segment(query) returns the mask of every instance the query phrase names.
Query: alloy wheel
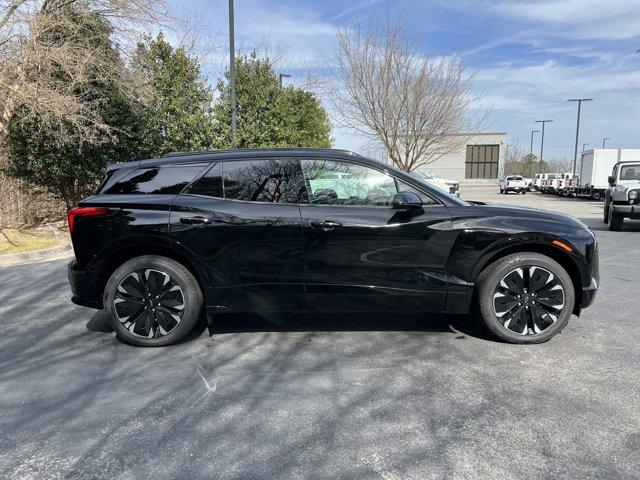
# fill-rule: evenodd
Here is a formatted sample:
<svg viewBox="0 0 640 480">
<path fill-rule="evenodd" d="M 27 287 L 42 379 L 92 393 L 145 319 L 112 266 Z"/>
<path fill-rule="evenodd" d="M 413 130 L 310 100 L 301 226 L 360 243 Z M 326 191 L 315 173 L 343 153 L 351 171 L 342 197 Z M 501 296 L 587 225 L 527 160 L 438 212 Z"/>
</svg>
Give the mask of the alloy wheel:
<svg viewBox="0 0 640 480">
<path fill-rule="evenodd" d="M 565 306 L 565 295 L 564 288 L 557 276 L 547 269 L 533 265 L 527 265 L 516 268 L 505 275 L 496 286 L 494 293 L 494 313 L 503 326 L 511 332 L 523 335 L 535 335 L 543 332 L 555 323 L 560 316 Z"/>
<path fill-rule="evenodd" d="M 154 338 L 166 335 L 176 328 L 181 321 L 185 306 L 185 299 L 181 287 L 165 272 L 153 269 L 142 269 L 130 273 L 118 284 L 114 300 L 114 310 L 119 322 L 130 332 L 141 337 Z"/>
</svg>

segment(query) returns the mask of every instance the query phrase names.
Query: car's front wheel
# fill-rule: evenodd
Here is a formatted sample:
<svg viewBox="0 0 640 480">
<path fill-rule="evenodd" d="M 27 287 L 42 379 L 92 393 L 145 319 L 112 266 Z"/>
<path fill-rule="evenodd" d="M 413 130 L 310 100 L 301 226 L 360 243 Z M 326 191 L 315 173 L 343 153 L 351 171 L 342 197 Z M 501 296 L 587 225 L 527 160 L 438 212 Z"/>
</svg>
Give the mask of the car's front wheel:
<svg viewBox="0 0 640 480">
<path fill-rule="evenodd" d="M 162 256 L 146 255 L 134 258 L 126 262 L 116 269 L 105 286 L 104 303 L 114 329 L 119 336 L 129 343 L 140 346 L 165 346 L 177 342 L 190 332 L 199 319 L 203 303 L 202 293 L 197 281 L 190 271 L 177 261 Z"/>
<path fill-rule="evenodd" d="M 612 231 L 619 231 L 623 229 L 624 220 L 624 216 L 615 212 L 612 205 L 610 205 L 609 208 L 608 220 L 609 230 Z"/>
<path fill-rule="evenodd" d="M 571 279 L 565 269 L 553 259 L 541 254 L 526 252 L 509 255 L 493 263 L 482 272 L 478 280 L 478 300 L 481 316 L 488 329 L 502 340 L 513 343 L 540 343 L 548 340 L 564 328 L 572 314 L 575 298 L 575 293 Z"/>
</svg>

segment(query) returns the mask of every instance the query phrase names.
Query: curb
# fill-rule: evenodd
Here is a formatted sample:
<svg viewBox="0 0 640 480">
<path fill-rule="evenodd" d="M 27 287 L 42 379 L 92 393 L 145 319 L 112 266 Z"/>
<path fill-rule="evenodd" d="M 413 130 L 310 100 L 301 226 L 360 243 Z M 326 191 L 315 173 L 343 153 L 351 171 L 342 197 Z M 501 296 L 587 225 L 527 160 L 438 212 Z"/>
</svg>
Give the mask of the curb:
<svg viewBox="0 0 640 480">
<path fill-rule="evenodd" d="M 71 245 L 67 244 L 51 248 L 12 254 L 0 255 L 0 267 L 24 264 L 69 257 L 73 255 L 73 250 Z"/>
</svg>

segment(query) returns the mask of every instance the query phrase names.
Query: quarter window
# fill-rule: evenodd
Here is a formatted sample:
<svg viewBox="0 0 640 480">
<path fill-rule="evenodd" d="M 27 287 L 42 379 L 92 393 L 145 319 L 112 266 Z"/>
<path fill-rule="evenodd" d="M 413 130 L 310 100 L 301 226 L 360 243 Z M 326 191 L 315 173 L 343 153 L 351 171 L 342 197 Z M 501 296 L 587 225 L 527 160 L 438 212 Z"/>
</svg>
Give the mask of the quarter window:
<svg viewBox="0 0 640 480">
<path fill-rule="evenodd" d="M 309 201 L 313 204 L 346 205 L 373 206 L 390 206 L 394 195 L 397 191 L 395 180 L 391 176 L 368 167 L 351 163 L 326 160 L 302 160 L 301 163 L 309 191 Z"/>
<path fill-rule="evenodd" d="M 414 193 L 419 196 L 425 206 L 438 205 L 438 203 L 432 198 L 426 194 L 407 184 L 399 180 L 398 181 L 398 192 L 410 192 Z"/>
<path fill-rule="evenodd" d="M 177 165 L 173 166 L 168 166 L 137 169 L 109 188 L 103 193 L 110 194 L 178 194 L 192 181 L 203 168 L 203 165 Z"/>
</svg>

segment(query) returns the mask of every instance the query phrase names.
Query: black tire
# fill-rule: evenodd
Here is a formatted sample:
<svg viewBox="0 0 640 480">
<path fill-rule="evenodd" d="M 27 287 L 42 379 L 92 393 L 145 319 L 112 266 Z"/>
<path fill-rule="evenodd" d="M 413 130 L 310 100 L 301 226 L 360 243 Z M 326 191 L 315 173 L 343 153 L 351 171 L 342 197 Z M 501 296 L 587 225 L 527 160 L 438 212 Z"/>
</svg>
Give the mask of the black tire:
<svg viewBox="0 0 640 480">
<path fill-rule="evenodd" d="M 609 212 L 610 206 L 609 202 L 604 201 L 606 202 L 605 203 L 603 211 L 603 222 L 606 224 L 610 223 L 609 222 Z"/>
<path fill-rule="evenodd" d="M 526 194 L 526 190 L 522 190 L 521 194 L 522 192 L 522 195 L 524 195 Z"/>
<path fill-rule="evenodd" d="M 190 332 L 199 319 L 203 304 L 203 296 L 198 282 L 188 269 L 178 262 L 169 258 L 155 255 L 146 255 L 133 258 L 116 269 L 107 282 L 104 295 L 104 303 L 112 325 L 118 336 L 130 344 L 147 347 L 165 346 L 176 343 Z M 150 338 L 132 330 L 137 330 L 143 333 L 145 328 L 154 335 Z M 150 291 L 160 292 L 155 298 L 157 303 L 148 303 L 154 301 L 153 295 L 148 299 Z M 130 321 L 133 316 L 142 320 L 140 327 L 138 322 Z M 144 271 L 142 281 L 137 280 Z M 126 292 L 126 288 L 131 288 L 131 292 Z M 168 330 L 163 332 L 163 324 Z M 137 291 L 144 292 L 137 296 Z M 162 286 L 158 279 L 162 279 Z"/>
<path fill-rule="evenodd" d="M 572 281 L 565 269 L 553 259 L 537 253 L 525 252 L 509 255 L 496 261 L 483 270 L 477 281 L 477 293 L 478 305 L 483 323 L 496 337 L 509 343 L 526 344 L 541 343 L 549 340 L 566 326 L 572 314 L 575 300 L 575 294 Z M 497 290 L 502 289 L 500 282 L 520 270 L 529 272 L 530 286 L 546 278 L 553 282 L 554 297 L 562 295 L 561 311 L 557 306 L 550 307 L 547 303 L 548 299 L 539 295 L 552 295 L 550 291 L 543 293 L 550 283 L 544 283 L 540 289 L 532 289 L 523 301 L 508 308 L 509 313 L 515 309 L 515 313 L 503 323 L 498 316 L 504 313 L 497 313 L 497 306 L 501 300 L 497 295 L 505 296 Z M 517 314 L 519 319 L 512 323 L 515 327 L 524 320 L 524 330 L 520 333 L 508 328 Z M 531 271 L 536 277 L 530 277 Z M 523 283 L 527 282 L 523 274 Z M 556 284 L 562 287 L 558 290 Z M 559 298 L 553 298 L 556 303 Z M 547 324 L 543 329 L 538 328 Z M 555 321 L 548 323 L 555 317 Z M 534 323 L 534 315 L 537 319 Z M 538 268 L 541 273 L 537 274 Z"/>
<path fill-rule="evenodd" d="M 624 220 L 624 216 L 620 214 L 614 213 L 612 205 L 609 208 L 609 231 L 621 231 L 623 228 Z"/>
</svg>

